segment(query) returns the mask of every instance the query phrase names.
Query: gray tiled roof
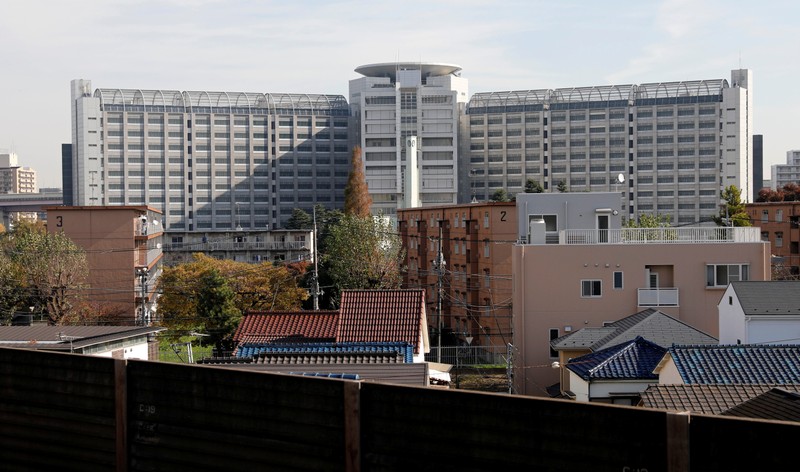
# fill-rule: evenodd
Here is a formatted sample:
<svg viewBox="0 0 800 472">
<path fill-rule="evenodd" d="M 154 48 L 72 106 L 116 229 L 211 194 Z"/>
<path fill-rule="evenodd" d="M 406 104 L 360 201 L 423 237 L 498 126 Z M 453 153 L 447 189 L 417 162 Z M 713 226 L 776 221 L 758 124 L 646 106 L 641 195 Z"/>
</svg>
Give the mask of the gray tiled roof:
<svg viewBox="0 0 800 472">
<path fill-rule="evenodd" d="M 760 384 L 739 385 L 701 384 L 699 385 L 651 385 L 641 394 L 641 406 L 676 411 L 687 411 L 705 414 L 720 414 L 744 402 L 768 391 L 775 386 Z M 794 392 L 800 392 L 800 385 L 784 385 L 780 388 Z"/>
<path fill-rule="evenodd" d="M 129 338 L 164 331 L 162 327 L 108 326 L 53 326 L 41 324 L 26 326 L 0 326 L 0 346 L 12 347 L 23 347 L 37 349 L 70 349 L 70 343 L 68 339 L 72 339 L 72 348 L 76 349 L 104 342 Z"/>
<path fill-rule="evenodd" d="M 744 402 L 722 413 L 722 415 L 727 416 L 754 418 L 772 420 L 795 421 L 800 421 L 800 395 L 795 391 L 789 391 L 783 388 L 774 388 L 752 399 Z"/>
<path fill-rule="evenodd" d="M 671 357 L 684 383 L 689 384 L 772 384 L 776 385 L 793 384 L 800 384 L 800 345 L 735 345 L 707 346 L 674 346 L 669 349 L 667 355 Z"/>
<path fill-rule="evenodd" d="M 734 291 L 746 315 L 800 315 L 800 281 L 744 281 L 744 282 L 731 282 Z"/>
<path fill-rule="evenodd" d="M 551 345 L 555 350 L 584 349 L 596 351 L 605 347 L 627 342 L 640 336 L 662 347 L 668 347 L 674 344 L 711 345 L 718 344 L 718 339 L 666 314 L 651 308 L 642 311 L 609 324 L 602 328 L 585 328 L 561 337 L 553 341 Z"/>
</svg>

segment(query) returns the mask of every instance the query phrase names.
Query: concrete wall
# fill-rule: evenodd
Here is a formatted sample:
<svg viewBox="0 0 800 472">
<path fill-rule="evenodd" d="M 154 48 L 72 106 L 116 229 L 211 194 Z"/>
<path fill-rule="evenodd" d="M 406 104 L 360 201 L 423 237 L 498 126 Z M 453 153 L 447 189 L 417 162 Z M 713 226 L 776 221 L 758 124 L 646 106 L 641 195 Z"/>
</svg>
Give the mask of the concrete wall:
<svg viewBox="0 0 800 472">
<path fill-rule="evenodd" d="M 718 304 L 719 324 L 719 340 L 720 344 L 728 344 L 747 343 L 746 325 L 744 313 L 741 305 L 732 286 L 730 284 L 723 294 Z"/>
</svg>

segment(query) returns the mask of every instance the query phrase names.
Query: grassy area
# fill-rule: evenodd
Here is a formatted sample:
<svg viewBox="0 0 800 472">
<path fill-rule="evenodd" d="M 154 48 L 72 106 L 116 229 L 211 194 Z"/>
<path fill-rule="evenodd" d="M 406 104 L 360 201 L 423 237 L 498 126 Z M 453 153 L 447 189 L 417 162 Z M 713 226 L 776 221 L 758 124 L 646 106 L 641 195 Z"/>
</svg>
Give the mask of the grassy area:
<svg viewBox="0 0 800 472">
<path fill-rule="evenodd" d="M 197 338 L 193 337 L 182 337 L 178 343 L 170 343 L 165 340 L 161 341 L 159 349 L 159 360 L 162 362 L 183 363 L 187 363 L 188 359 L 188 349 L 186 343 L 191 342 L 193 357 L 195 361 L 205 357 L 211 357 L 212 345 L 201 345 Z"/>
</svg>

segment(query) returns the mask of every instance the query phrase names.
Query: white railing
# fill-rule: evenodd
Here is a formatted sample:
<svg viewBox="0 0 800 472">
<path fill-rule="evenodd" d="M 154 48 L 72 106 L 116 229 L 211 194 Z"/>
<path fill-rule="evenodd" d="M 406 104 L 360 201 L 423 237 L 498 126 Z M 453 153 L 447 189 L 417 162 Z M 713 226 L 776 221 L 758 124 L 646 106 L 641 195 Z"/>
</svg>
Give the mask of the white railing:
<svg viewBox="0 0 800 472">
<path fill-rule="evenodd" d="M 164 250 L 168 252 L 173 251 L 198 252 L 224 250 L 307 250 L 309 245 L 305 242 L 294 241 L 284 242 L 244 242 L 220 241 L 218 242 L 208 242 L 204 243 L 200 242 L 195 243 L 189 242 L 170 244 L 164 245 Z"/>
<path fill-rule="evenodd" d="M 645 307 L 674 306 L 679 306 L 679 295 L 678 288 L 638 288 L 638 307 Z"/>
<path fill-rule="evenodd" d="M 675 244 L 698 243 L 736 243 L 757 242 L 761 241 L 759 228 L 755 227 L 665 227 L 663 228 L 630 228 L 603 230 L 591 229 L 583 229 L 563 230 L 559 231 L 559 244 Z"/>
</svg>

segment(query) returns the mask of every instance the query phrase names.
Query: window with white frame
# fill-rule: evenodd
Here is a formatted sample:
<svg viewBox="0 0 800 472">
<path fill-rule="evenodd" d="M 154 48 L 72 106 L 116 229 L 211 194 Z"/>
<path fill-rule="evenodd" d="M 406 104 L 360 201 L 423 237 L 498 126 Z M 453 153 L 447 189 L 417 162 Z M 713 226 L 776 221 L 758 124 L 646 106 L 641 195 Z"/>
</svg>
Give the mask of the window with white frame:
<svg viewBox="0 0 800 472">
<path fill-rule="evenodd" d="M 613 273 L 613 288 L 616 289 L 623 289 L 623 272 L 621 271 L 616 271 L 614 272 Z"/>
<path fill-rule="evenodd" d="M 749 280 L 749 264 L 707 264 L 707 287 L 712 288 L 725 288 L 730 282 L 741 281 L 745 281 Z"/>
<path fill-rule="evenodd" d="M 783 218 L 783 210 L 781 209 L 776 209 L 775 216 L 775 222 L 782 222 Z"/>
<path fill-rule="evenodd" d="M 581 297 L 586 298 L 596 298 L 602 296 L 602 284 L 601 280 L 581 280 Z"/>
<path fill-rule="evenodd" d="M 490 258 L 490 244 L 489 240 L 485 240 L 484 243 L 484 257 L 488 258 L 489 256 Z"/>
<path fill-rule="evenodd" d="M 782 231 L 778 231 L 776 232 L 775 233 L 775 247 L 782 247 L 783 245 L 783 233 Z"/>
<path fill-rule="evenodd" d="M 489 226 L 489 212 L 485 212 L 484 215 L 484 228 L 488 228 Z"/>
<path fill-rule="evenodd" d="M 766 223 L 769 222 L 769 210 L 765 209 L 763 211 L 762 209 L 761 221 L 762 223 Z"/>
</svg>

